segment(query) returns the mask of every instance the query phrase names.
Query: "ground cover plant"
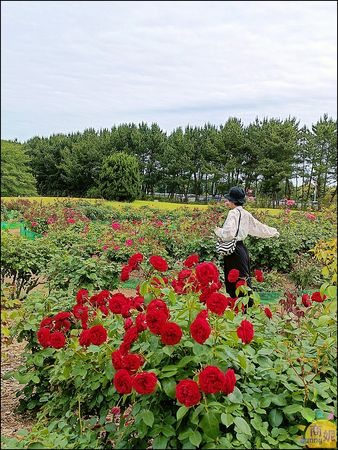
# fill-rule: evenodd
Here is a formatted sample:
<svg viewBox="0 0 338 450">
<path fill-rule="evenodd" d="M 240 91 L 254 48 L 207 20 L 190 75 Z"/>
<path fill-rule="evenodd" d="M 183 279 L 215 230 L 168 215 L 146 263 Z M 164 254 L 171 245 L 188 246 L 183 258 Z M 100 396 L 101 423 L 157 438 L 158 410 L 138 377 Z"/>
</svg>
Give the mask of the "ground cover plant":
<svg viewBox="0 0 338 450">
<path fill-rule="evenodd" d="M 334 363 L 336 351 L 336 289 L 332 284 L 333 268 L 329 269 L 328 280 L 317 293 L 297 299 L 291 295 L 286 296 L 277 308 L 261 307 L 258 294 L 251 292 L 235 271 L 231 275 L 238 282 L 237 299 L 228 299 L 222 288 L 217 267 L 212 262 L 200 261 L 198 255 L 191 255 L 173 270 L 162 256 L 152 255 L 147 261 L 139 252 L 127 260 L 119 276 L 126 281 L 134 270 L 143 270 L 145 280 L 132 298 L 119 293 L 112 295 L 107 289 L 97 292 L 80 289 L 74 297 L 42 298 L 34 294 L 24 303 L 22 313 L 26 322 L 18 320 L 14 333 L 28 341 L 25 364 L 14 376 L 24 384 L 22 406 L 24 410 L 39 410 L 38 423 L 31 433 L 21 436 L 21 440 L 6 440 L 8 448 L 149 448 L 253 448 L 301 448 L 304 428 L 314 420 L 316 409 L 328 415 L 335 410 L 336 372 Z M 245 309 L 250 297 L 254 300 L 254 308 Z M 258 283 L 265 277 L 260 271 L 255 272 Z"/>
</svg>

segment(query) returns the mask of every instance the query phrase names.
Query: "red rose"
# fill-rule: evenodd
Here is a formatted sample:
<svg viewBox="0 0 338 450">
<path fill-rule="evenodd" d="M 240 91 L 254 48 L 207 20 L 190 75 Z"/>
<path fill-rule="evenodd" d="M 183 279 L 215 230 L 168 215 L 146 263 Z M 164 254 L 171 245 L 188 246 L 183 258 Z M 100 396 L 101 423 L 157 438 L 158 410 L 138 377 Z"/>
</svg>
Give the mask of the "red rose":
<svg viewBox="0 0 338 450">
<path fill-rule="evenodd" d="M 225 376 L 223 372 L 218 368 L 214 366 L 208 366 L 199 373 L 199 385 L 202 391 L 208 394 L 213 394 L 219 392 L 221 392 L 224 386 L 225 380 Z"/>
<path fill-rule="evenodd" d="M 182 330 L 176 323 L 172 322 L 166 322 L 161 329 L 161 340 L 163 344 L 168 345 L 175 345 L 179 343 L 181 339 L 182 335 Z"/>
<path fill-rule="evenodd" d="M 231 283 L 235 283 L 238 279 L 240 274 L 239 270 L 235 269 L 233 269 L 229 271 L 228 276 L 228 281 Z"/>
<path fill-rule="evenodd" d="M 53 328 L 53 318 L 51 317 L 47 317 L 49 318 L 45 318 L 41 321 L 40 326 L 40 328 L 46 327 L 47 328 Z"/>
<path fill-rule="evenodd" d="M 131 300 L 132 306 L 133 308 L 139 311 L 141 311 L 143 309 L 144 301 L 144 297 L 142 296 L 136 296 Z"/>
<path fill-rule="evenodd" d="M 147 329 L 146 315 L 143 313 L 139 313 L 136 318 L 135 321 L 136 326 L 138 331 L 139 332 L 143 331 Z"/>
<path fill-rule="evenodd" d="M 106 341 L 107 337 L 107 330 L 101 325 L 95 325 L 88 330 L 90 334 L 90 340 L 93 345 L 100 345 Z"/>
<path fill-rule="evenodd" d="M 195 319 L 197 320 L 198 319 L 207 319 L 208 317 L 208 311 L 206 308 L 205 310 L 201 310 L 197 315 Z"/>
<path fill-rule="evenodd" d="M 178 278 L 179 280 L 183 280 L 190 277 L 192 272 L 192 271 L 188 269 L 185 269 L 181 270 L 178 274 Z"/>
<path fill-rule="evenodd" d="M 122 367 L 130 372 L 136 372 L 141 366 L 144 362 L 144 361 L 143 357 L 137 354 L 128 354 L 123 357 L 122 362 Z"/>
<path fill-rule="evenodd" d="M 57 349 L 63 348 L 65 346 L 66 340 L 64 334 L 58 331 L 55 332 L 50 334 L 50 346 Z"/>
<path fill-rule="evenodd" d="M 244 344 L 247 344 L 251 342 L 253 338 L 254 334 L 254 329 L 252 323 L 246 320 L 243 320 L 240 325 L 237 329 L 237 336 L 241 339 Z"/>
<path fill-rule="evenodd" d="M 123 368 L 123 356 L 120 350 L 117 350 L 113 352 L 111 356 L 112 360 L 112 364 L 115 370 L 119 370 Z"/>
<path fill-rule="evenodd" d="M 256 280 L 259 282 L 263 282 L 264 278 L 263 276 L 263 272 L 260 270 L 255 270 L 254 272 Z"/>
<path fill-rule="evenodd" d="M 272 314 L 271 310 L 267 307 L 265 307 L 264 310 L 265 313 L 268 318 L 270 319 L 272 318 Z"/>
<path fill-rule="evenodd" d="M 217 283 L 219 280 L 219 273 L 217 268 L 213 263 L 207 262 L 202 262 L 196 266 L 196 276 L 198 280 L 202 285 L 206 285 L 213 282 Z"/>
<path fill-rule="evenodd" d="M 203 344 L 209 337 L 211 332 L 211 328 L 209 324 L 206 319 L 201 318 L 197 318 L 191 323 L 190 328 L 190 333 L 194 340 L 200 344 Z"/>
<path fill-rule="evenodd" d="M 130 266 L 127 265 L 122 267 L 120 277 L 120 281 L 124 282 L 125 281 L 129 280 L 129 277 L 131 270 Z"/>
<path fill-rule="evenodd" d="M 44 348 L 49 347 L 50 343 L 50 335 L 51 337 L 50 329 L 45 327 L 43 327 L 38 330 L 37 335 L 38 341 Z"/>
<path fill-rule="evenodd" d="M 113 382 L 116 389 L 118 393 L 123 394 L 128 394 L 132 392 L 132 379 L 129 373 L 126 369 L 121 369 L 116 372 Z"/>
<path fill-rule="evenodd" d="M 109 311 L 106 305 L 101 305 L 100 304 L 99 309 L 103 314 L 106 318 L 107 315 L 108 317 Z"/>
<path fill-rule="evenodd" d="M 149 304 L 147 308 L 147 313 L 154 312 L 163 312 L 166 316 L 168 319 L 170 315 L 169 310 L 166 304 L 163 300 L 157 299 L 153 299 Z"/>
<path fill-rule="evenodd" d="M 68 319 L 71 315 L 71 313 L 69 312 L 61 312 L 57 314 L 53 317 L 53 320 L 58 321 L 62 321 Z"/>
<path fill-rule="evenodd" d="M 168 318 L 167 314 L 162 310 L 157 311 L 153 310 L 152 310 L 146 314 L 146 319 L 147 325 L 151 333 L 156 334 L 160 334 L 161 332 L 161 328 L 163 327 L 164 323 L 166 323 Z"/>
<path fill-rule="evenodd" d="M 227 307 L 228 303 L 227 297 L 220 293 L 214 292 L 209 297 L 206 301 L 206 305 L 209 310 L 214 313 L 215 313 L 220 316 L 223 315 L 224 312 Z"/>
<path fill-rule="evenodd" d="M 186 379 L 188 380 L 181 380 L 176 386 L 176 397 L 179 402 L 185 406 L 188 407 L 194 406 L 200 402 L 201 396 L 198 385 L 195 381 Z"/>
<path fill-rule="evenodd" d="M 124 295 L 121 293 L 115 293 L 117 294 L 113 294 L 109 300 L 109 308 L 113 313 L 117 314 L 121 314 L 124 312 L 129 311 L 131 304 L 130 300 Z"/>
<path fill-rule="evenodd" d="M 128 345 L 130 345 L 135 342 L 138 338 L 138 331 L 136 326 L 131 326 L 126 332 L 123 338 L 123 342 Z"/>
<path fill-rule="evenodd" d="M 234 390 L 236 382 L 236 377 L 234 372 L 233 369 L 228 369 L 225 374 L 224 384 L 222 390 L 226 395 L 227 395 L 231 394 Z"/>
<path fill-rule="evenodd" d="M 184 262 L 184 266 L 190 268 L 197 264 L 199 261 L 199 256 L 195 254 L 193 255 L 188 256 Z"/>
<path fill-rule="evenodd" d="M 143 255 L 140 253 L 136 253 L 131 256 L 128 261 L 128 266 L 133 270 L 137 269 L 139 265 L 143 260 Z"/>
<path fill-rule="evenodd" d="M 241 286 L 247 286 L 247 282 L 244 280 L 239 280 L 236 284 L 236 289 Z"/>
<path fill-rule="evenodd" d="M 157 382 L 157 378 L 155 374 L 152 372 L 143 372 L 134 376 L 132 380 L 132 385 L 136 392 L 143 395 L 150 394 L 155 390 Z"/>
<path fill-rule="evenodd" d="M 124 324 L 124 329 L 127 330 L 133 325 L 133 320 L 129 317 L 130 318 L 126 318 Z"/>
<path fill-rule="evenodd" d="M 73 307 L 73 311 L 72 309 L 75 318 L 78 319 L 86 321 L 88 320 L 88 309 L 87 307 L 82 305 L 83 304 L 78 304 Z"/>
<path fill-rule="evenodd" d="M 90 333 L 89 330 L 85 329 L 81 332 L 81 333 L 79 337 L 79 343 L 81 346 L 88 347 L 91 343 Z"/>
<path fill-rule="evenodd" d="M 320 302 L 320 303 L 324 301 L 327 297 L 326 295 L 322 296 L 320 292 L 314 292 L 311 297 L 312 301 L 319 302 Z"/>
<path fill-rule="evenodd" d="M 310 298 L 308 294 L 303 294 L 302 297 L 302 304 L 306 307 L 310 307 L 312 304 L 312 300 L 311 302 Z"/>
<path fill-rule="evenodd" d="M 151 256 L 149 259 L 150 264 L 157 270 L 161 272 L 163 272 L 167 270 L 168 269 L 168 265 L 164 258 L 163 258 L 160 256 Z"/>
<path fill-rule="evenodd" d="M 88 291 L 86 289 L 82 289 L 80 290 L 79 290 L 76 296 L 76 300 L 78 304 L 82 304 L 86 302 L 87 299 L 88 301 Z"/>
</svg>

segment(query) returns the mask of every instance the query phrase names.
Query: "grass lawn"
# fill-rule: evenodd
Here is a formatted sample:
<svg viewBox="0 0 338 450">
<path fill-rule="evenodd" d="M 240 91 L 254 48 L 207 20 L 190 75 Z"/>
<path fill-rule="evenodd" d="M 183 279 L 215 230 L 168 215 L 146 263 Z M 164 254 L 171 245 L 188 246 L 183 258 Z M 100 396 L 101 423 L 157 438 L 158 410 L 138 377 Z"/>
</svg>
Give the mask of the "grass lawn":
<svg viewBox="0 0 338 450">
<path fill-rule="evenodd" d="M 164 210 L 173 210 L 181 208 L 196 209 L 207 209 L 210 205 L 202 205 L 194 204 L 162 202 L 137 200 L 132 203 L 121 202 L 98 199 L 82 198 L 60 197 L 1 197 L 1 201 L 7 201 L 21 199 L 25 199 L 43 204 L 63 203 L 65 201 L 84 201 L 96 204 L 100 204 L 106 206 L 110 206 L 113 208 L 121 208 L 125 207 L 136 208 L 147 207 Z M 254 208 L 258 211 L 268 211 L 272 215 L 276 215 L 280 213 L 282 209 Z M 298 210 L 291 210 L 291 213 L 295 213 Z M 222 205 L 223 201 L 218 204 Z"/>
</svg>

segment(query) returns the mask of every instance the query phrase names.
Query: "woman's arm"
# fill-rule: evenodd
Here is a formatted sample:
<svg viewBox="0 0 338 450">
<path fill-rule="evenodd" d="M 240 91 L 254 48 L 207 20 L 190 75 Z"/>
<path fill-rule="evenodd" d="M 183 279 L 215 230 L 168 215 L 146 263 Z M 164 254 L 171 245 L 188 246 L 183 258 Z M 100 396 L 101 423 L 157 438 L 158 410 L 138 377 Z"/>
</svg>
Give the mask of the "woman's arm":
<svg viewBox="0 0 338 450">
<path fill-rule="evenodd" d="M 279 233 L 276 228 L 270 227 L 260 222 L 251 215 L 250 217 L 248 234 L 249 234 L 255 237 L 266 238 L 275 237 L 279 237 Z"/>
</svg>

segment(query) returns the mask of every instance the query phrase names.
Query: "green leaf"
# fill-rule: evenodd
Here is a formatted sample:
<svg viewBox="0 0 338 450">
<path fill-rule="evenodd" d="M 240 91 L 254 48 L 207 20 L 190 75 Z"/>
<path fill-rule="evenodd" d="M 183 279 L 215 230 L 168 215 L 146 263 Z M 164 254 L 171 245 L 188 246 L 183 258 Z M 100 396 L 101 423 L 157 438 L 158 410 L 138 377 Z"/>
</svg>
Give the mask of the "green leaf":
<svg viewBox="0 0 338 450">
<path fill-rule="evenodd" d="M 179 420 L 183 418 L 185 414 L 189 411 L 189 408 L 185 407 L 186 406 L 181 406 L 177 411 L 176 416 L 177 420 Z"/>
<path fill-rule="evenodd" d="M 250 436 L 252 435 L 250 427 L 246 421 L 246 420 L 240 417 L 236 417 L 234 418 L 235 428 L 236 428 L 241 432 L 245 434 Z"/>
<path fill-rule="evenodd" d="M 153 441 L 152 447 L 153 449 L 157 449 L 161 450 L 162 449 L 166 449 L 167 447 L 168 438 L 166 436 L 160 435 L 161 436 L 157 436 Z"/>
<path fill-rule="evenodd" d="M 301 412 L 302 417 L 308 421 L 306 422 L 313 422 L 315 419 L 315 411 L 309 408 L 303 407 L 300 412 Z"/>
<path fill-rule="evenodd" d="M 145 424 L 149 426 L 150 428 L 153 425 L 154 421 L 154 417 L 153 413 L 149 410 L 144 410 L 142 414 L 142 418 Z"/>
<path fill-rule="evenodd" d="M 197 431 L 193 432 L 189 437 L 189 441 L 194 445 L 198 448 L 202 440 L 202 438 L 201 434 Z"/>
<path fill-rule="evenodd" d="M 217 418 L 213 413 L 207 412 L 203 417 L 200 423 L 200 426 L 206 435 L 214 439 L 218 436 L 219 432 L 219 423 Z"/>
<path fill-rule="evenodd" d="M 236 387 L 235 387 L 234 391 L 229 395 L 228 396 L 229 401 L 233 403 L 242 403 L 243 399 L 243 396 L 240 390 Z"/>
<path fill-rule="evenodd" d="M 169 398 L 175 399 L 176 397 L 176 384 L 174 380 L 165 380 L 162 382 L 162 386 L 164 391 Z"/>
<path fill-rule="evenodd" d="M 285 414 L 293 414 L 299 412 L 302 408 L 303 407 L 299 404 L 291 404 L 293 405 L 289 405 L 282 409 Z"/>
<path fill-rule="evenodd" d="M 276 409 L 272 409 L 269 413 L 268 417 L 269 419 L 270 424 L 274 427 L 279 427 L 283 420 L 283 416 L 281 412 L 280 411 Z"/>
<path fill-rule="evenodd" d="M 232 415 L 231 414 L 227 414 L 223 413 L 221 415 L 221 422 L 227 427 L 234 423 L 234 419 Z"/>
</svg>

